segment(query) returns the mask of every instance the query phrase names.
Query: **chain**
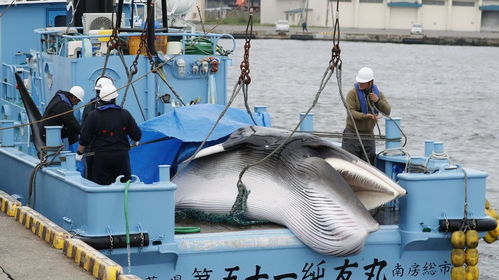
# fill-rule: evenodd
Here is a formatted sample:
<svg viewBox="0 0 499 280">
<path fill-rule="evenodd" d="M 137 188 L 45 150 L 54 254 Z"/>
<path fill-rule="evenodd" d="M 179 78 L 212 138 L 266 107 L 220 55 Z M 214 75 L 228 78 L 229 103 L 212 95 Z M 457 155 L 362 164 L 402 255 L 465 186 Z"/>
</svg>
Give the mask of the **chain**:
<svg viewBox="0 0 499 280">
<path fill-rule="evenodd" d="M 114 247 L 113 241 L 114 243 L 113 237 L 111 231 L 112 230 L 108 227 L 107 226 L 107 231 L 109 236 L 110 248 L 110 253 L 111 253 Z"/>
<path fill-rule="evenodd" d="M 340 39 L 340 34 L 339 13 L 339 0 L 337 0 L 336 15 L 335 21 L 333 29 L 333 45 L 331 51 L 330 69 L 333 70 L 337 67 L 339 62 L 342 59 L 340 58 L 341 50 L 339 45 Z"/>
<path fill-rule="evenodd" d="M 251 84 L 251 78 L 249 74 L 250 72 L 249 53 L 251 46 L 251 42 L 253 30 L 253 7 L 251 7 L 245 34 L 246 39 L 245 39 L 243 60 L 240 65 L 240 67 L 241 73 L 239 78 L 238 83 L 243 83 L 247 85 Z"/>
<path fill-rule="evenodd" d="M 138 66 L 137 68 L 139 58 L 146 39 L 145 37 L 146 31 L 146 29 L 144 29 L 140 36 L 140 40 L 139 47 L 137 51 L 136 55 L 132 64 L 130 67 L 130 75 L 132 76 L 138 73 Z"/>
<path fill-rule="evenodd" d="M 113 24 L 113 29 L 108 41 L 107 42 L 107 49 L 104 63 L 103 68 L 101 75 L 101 77 L 104 77 L 107 69 L 107 66 L 111 52 L 113 49 L 119 50 L 119 44 L 118 31 L 116 27 L 117 26 Z M 114 12 L 113 14 L 113 22 L 114 20 Z"/>
</svg>

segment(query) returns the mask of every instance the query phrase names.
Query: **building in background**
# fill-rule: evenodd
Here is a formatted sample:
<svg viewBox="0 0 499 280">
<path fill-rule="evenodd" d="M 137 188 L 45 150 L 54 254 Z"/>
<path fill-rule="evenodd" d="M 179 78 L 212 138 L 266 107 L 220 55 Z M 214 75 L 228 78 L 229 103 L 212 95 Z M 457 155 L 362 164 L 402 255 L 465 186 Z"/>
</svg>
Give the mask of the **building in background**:
<svg viewBox="0 0 499 280">
<path fill-rule="evenodd" d="M 466 31 L 499 31 L 499 0 L 372 0 L 340 0 L 340 21 L 342 27 L 385 29 L 409 29 L 414 24 L 422 24 L 425 30 Z M 261 24 L 273 24 L 280 19 L 287 19 L 293 25 L 299 25 L 305 20 L 309 26 L 332 26 L 336 9 L 336 0 L 266 0 L 261 2 Z"/>
</svg>

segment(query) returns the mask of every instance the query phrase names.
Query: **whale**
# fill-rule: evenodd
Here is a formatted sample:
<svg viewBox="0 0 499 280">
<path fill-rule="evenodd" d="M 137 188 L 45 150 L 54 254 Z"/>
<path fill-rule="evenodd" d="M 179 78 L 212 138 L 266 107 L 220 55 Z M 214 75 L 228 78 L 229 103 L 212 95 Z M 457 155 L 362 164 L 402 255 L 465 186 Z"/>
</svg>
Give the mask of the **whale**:
<svg viewBox="0 0 499 280">
<path fill-rule="evenodd" d="M 249 219 L 267 221 L 285 226 L 304 244 L 320 254 L 342 256 L 356 255 L 361 251 L 369 234 L 378 230 L 379 226 L 368 211 L 404 195 L 406 191 L 377 169 L 325 139 L 306 133 L 297 133 L 290 137 L 290 131 L 282 129 L 252 126 L 237 129 L 222 143 L 201 150 L 192 161 L 177 173 L 173 180 L 177 187 L 175 198 L 175 209 L 193 209 L 210 214 L 221 215 L 229 214 L 238 195 L 237 183 L 241 172 L 245 166 L 260 161 L 282 144 L 280 149 L 264 161 L 247 169 L 241 179 L 249 193 L 244 214 Z"/>
</svg>

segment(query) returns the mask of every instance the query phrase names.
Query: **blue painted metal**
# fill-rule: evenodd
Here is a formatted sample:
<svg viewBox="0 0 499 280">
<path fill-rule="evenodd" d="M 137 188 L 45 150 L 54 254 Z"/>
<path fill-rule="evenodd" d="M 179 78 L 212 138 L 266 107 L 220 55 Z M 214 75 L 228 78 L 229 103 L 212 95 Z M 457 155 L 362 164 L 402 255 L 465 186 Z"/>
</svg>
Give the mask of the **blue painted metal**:
<svg viewBox="0 0 499 280">
<path fill-rule="evenodd" d="M 6 130 L 2 130 L 2 143 L 1 141 L 2 146 L 4 146 L 9 147 L 14 146 L 14 130 L 12 129 L 4 129 Z M 0 120 L 0 123 L 2 128 L 6 128 L 14 126 L 14 121 L 10 120 Z"/>
<path fill-rule="evenodd" d="M 254 112 L 257 113 L 266 113 L 267 111 L 267 106 L 255 106 L 254 108 Z"/>
<path fill-rule="evenodd" d="M 49 147 L 54 147 L 59 146 L 62 144 L 61 137 L 61 132 L 62 126 L 45 126 L 46 132 L 46 145 Z"/>
<path fill-rule="evenodd" d="M 449 165 L 448 160 L 435 158 L 432 153 L 443 153 L 443 144 L 425 142 L 425 157 L 389 156 L 379 155 L 378 160 L 386 174 L 408 191 L 395 210 L 400 222 L 381 226 L 380 230 L 370 235 L 361 254 L 356 256 L 338 257 L 320 255 L 306 247 L 288 229 L 267 229 L 175 235 L 174 195 L 176 187 L 170 180 L 170 166 L 159 166 L 159 181 L 147 185 L 136 177 L 129 190 L 129 221 L 132 234 L 149 233 L 150 244 L 142 248 L 131 248 L 132 272 L 145 279 L 232 279 L 280 279 L 284 278 L 303 279 L 449 279 L 451 266 L 449 234 L 437 231 L 439 219 L 461 219 L 464 214 L 464 185 L 466 179 L 469 211 L 471 217 L 479 219 L 486 217 L 483 209 L 487 173 L 466 169 L 466 178 L 462 168 Z M 86 90 L 85 103 L 94 97 L 93 84 L 103 71 L 104 57 L 98 56 L 100 47 L 96 40 L 100 36 L 63 35 L 56 29 L 43 28 L 53 23 L 51 19 L 65 3 L 60 1 L 46 2 L 33 1 L 13 6 L 0 20 L 0 59 L 1 63 L 0 118 L 9 120 L 1 122 L 3 128 L 27 122 L 15 85 L 13 73 L 20 72 L 41 112 L 57 90 L 79 85 Z M 82 178 L 76 170 L 75 153 L 64 151 L 59 155 L 60 163 L 41 169 L 36 176 L 36 210 L 73 233 L 89 237 L 125 233 L 125 222 L 123 215 L 124 183 L 115 183 L 104 187 Z M 209 103 L 210 74 L 216 86 L 216 103 L 225 106 L 227 89 L 227 67 L 231 61 L 229 57 L 215 53 L 215 46 L 221 38 L 233 38 L 225 34 L 194 34 L 179 32 L 158 35 L 181 37 L 182 45 L 193 36 L 198 37 L 205 36 L 215 44 L 210 55 L 181 55 L 174 57 L 162 67 L 172 86 L 186 103 L 199 98 L 202 103 Z M 17 128 L 1 130 L 0 163 L 0 189 L 26 203 L 30 175 L 39 161 L 34 155 L 28 129 Z M 141 109 L 148 120 L 181 104 L 173 93 L 155 74 L 149 73 L 150 65 L 146 57 L 140 56 L 137 77 L 145 77 L 133 83 L 138 97 L 129 89 L 125 106 L 139 122 L 143 121 Z M 113 79 L 118 87 L 124 87 L 127 80 L 126 72 L 118 56 L 112 55 L 109 60 L 105 74 Z M 207 57 L 216 57 L 219 61 L 218 72 L 204 72 L 195 67 Z M 123 266 L 127 265 L 126 249 L 101 250 Z M 60 128 L 47 128 L 47 146 L 60 146 Z M 82 46 L 90 44 L 79 56 L 68 57 L 68 45 L 70 41 L 81 41 Z M 432 170 L 427 173 L 403 173 L 407 163 L 425 166 Z M 400 138 L 400 132 L 393 121 L 388 121 L 386 127 L 386 138 Z M 302 124 L 301 131 L 313 131 L 313 115 L 309 114 Z M 387 142 L 387 149 L 400 149 L 400 141 Z M 19 40 L 5 40 L 14 34 L 13 25 L 16 33 L 23 34 Z M 255 113 L 268 115 L 264 106 L 255 107 Z M 124 55 L 126 65 L 131 65 L 135 55 Z M 174 101 L 170 103 L 158 96 L 169 94 Z M 185 62 L 185 68 L 179 69 L 179 58 Z M 140 34 L 120 34 L 123 39 Z M 80 120 L 81 108 L 74 113 Z M 124 97 L 122 88 L 118 102 Z M 17 49 L 25 54 L 18 56 Z"/>
<path fill-rule="evenodd" d="M 385 124 L 386 122 L 385 131 L 385 137 L 391 141 L 386 141 L 385 146 L 386 149 L 395 149 L 400 148 L 400 139 L 401 135 L 399 127 L 400 127 L 400 118 L 387 118 Z"/>
<path fill-rule="evenodd" d="M 427 157 L 431 155 L 431 154 L 434 150 L 434 141 L 428 140 L 426 140 L 424 144 L 424 156 Z"/>
<path fill-rule="evenodd" d="M 300 127 L 300 131 L 305 132 L 313 132 L 314 130 L 313 126 L 314 114 L 312 113 L 307 114 L 307 115 L 304 113 L 300 113 L 300 120 L 304 120 L 301 123 Z"/>
<path fill-rule="evenodd" d="M 443 142 L 434 142 L 434 147 L 433 151 L 436 153 L 443 153 L 444 151 L 444 146 Z"/>
</svg>

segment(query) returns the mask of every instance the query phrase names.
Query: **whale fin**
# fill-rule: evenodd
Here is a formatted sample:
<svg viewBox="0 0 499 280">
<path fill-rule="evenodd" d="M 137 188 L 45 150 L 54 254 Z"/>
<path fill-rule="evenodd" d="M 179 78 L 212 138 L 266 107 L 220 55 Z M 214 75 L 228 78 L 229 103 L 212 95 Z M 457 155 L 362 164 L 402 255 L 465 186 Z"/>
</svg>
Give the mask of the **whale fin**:
<svg viewBox="0 0 499 280">
<path fill-rule="evenodd" d="M 45 142 L 42 138 L 43 125 L 39 122 L 42 118 L 41 114 L 31 97 L 27 89 L 26 88 L 22 79 L 16 71 L 15 76 L 16 80 L 18 89 L 24 106 L 28 117 L 28 121 L 30 122 L 30 127 L 32 131 L 33 140 L 35 147 L 38 152 L 45 146 Z"/>
</svg>

